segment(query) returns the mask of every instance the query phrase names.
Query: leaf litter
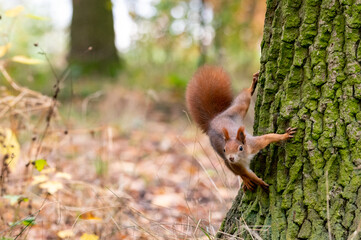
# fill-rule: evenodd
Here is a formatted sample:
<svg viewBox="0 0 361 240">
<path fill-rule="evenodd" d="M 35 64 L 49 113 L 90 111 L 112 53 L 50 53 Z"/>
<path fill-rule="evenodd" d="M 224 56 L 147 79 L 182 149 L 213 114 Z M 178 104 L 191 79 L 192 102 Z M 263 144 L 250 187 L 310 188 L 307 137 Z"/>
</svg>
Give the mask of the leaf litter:
<svg viewBox="0 0 361 240">
<path fill-rule="evenodd" d="M 239 188 L 239 180 L 227 170 L 211 148 L 207 138 L 188 120 L 183 103 L 170 93 L 160 93 L 156 100 L 140 90 L 132 90 L 112 86 L 97 101 L 89 102 L 85 110 L 82 106 L 82 100 L 73 100 L 72 111 L 82 110 L 81 119 L 72 116 L 64 122 L 59 115 L 49 129 L 41 144 L 41 150 L 36 159 L 45 160 L 39 162 L 40 168 L 28 163 L 33 161 L 36 154 L 37 142 L 32 141 L 34 137 L 39 138 L 41 131 L 29 122 L 25 129 L 31 129 L 31 135 L 23 129 L 16 129 L 21 144 L 21 155 L 14 171 L 9 174 L 4 194 L 0 198 L 0 235 L 13 238 L 20 234 L 25 239 L 125 239 L 207 239 L 216 233 Z M 30 218 L 34 219 L 30 226 L 8 224 Z M 16 203 L 17 195 L 29 200 Z"/>
</svg>

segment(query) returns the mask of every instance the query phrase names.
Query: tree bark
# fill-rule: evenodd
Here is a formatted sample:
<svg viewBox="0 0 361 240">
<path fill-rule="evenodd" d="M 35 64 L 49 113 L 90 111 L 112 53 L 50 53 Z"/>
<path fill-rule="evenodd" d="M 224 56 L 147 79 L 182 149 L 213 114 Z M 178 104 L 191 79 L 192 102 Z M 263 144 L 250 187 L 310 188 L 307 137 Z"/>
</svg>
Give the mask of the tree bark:
<svg viewBox="0 0 361 240">
<path fill-rule="evenodd" d="M 292 239 L 360 239 L 361 221 L 361 110 L 361 47 L 360 43 L 361 31 L 361 0 L 268 0 L 262 45 L 261 63 L 258 93 L 255 112 L 254 134 L 259 135 L 272 132 L 283 133 L 287 127 L 298 127 L 294 140 L 275 145 L 271 145 L 256 156 L 250 167 L 271 186 L 268 194 L 259 188 L 255 193 L 240 191 L 226 217 L 218 233 L 219 238 L 243 237 L 247 239 Z"/>
<path fill-rule="evenodd" d="M 114 75 L 119 67 L 119 60 L 114 41 L 115 37 L 111 0 L 73 0 L 73 13 L 70 36 L 70 48 L 69 61 L 83 72 L 87 73 L 92 72 L 96 72 L 104 74 Z"/>
</svg>

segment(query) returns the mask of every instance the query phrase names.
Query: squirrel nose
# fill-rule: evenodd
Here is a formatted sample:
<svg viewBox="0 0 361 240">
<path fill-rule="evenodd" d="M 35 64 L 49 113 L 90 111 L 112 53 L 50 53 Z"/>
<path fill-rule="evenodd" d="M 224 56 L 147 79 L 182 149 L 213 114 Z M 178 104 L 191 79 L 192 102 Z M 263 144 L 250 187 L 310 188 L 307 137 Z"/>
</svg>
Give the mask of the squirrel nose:
<svg viewBox="0 0 361 240">
<path fill-rule="evenodd" d="M 234 157 L 232 156 L 233 157 L 229 157 L 229 159 L 232 163 L 234 161 Z"/>
</svg>

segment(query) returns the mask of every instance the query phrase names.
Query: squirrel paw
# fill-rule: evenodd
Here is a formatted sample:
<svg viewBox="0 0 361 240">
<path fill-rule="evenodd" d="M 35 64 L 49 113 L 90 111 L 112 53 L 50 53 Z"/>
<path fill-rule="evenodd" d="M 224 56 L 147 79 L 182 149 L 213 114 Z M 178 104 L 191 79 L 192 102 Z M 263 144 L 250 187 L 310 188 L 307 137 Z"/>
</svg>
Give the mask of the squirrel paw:
<svg viewBox="0 0 361 240">
<path fill-rule="evenodd" d="M 295 137 L 292 135 L 296 133 L 296 129 L 298 128 L 289 128 L 291 127 L 287 128 L 285 135 L 286 135 L 286 139 L 291 138 Z"/>
<path fill-rule="evenodd" d="M 260 185 L 267 193 L 269 190 L 269 185 L 261 179 L 262 183 Z"/>
<path fill-rule="evenodd" d="M 249 179 L 247 178 L 243 178 L 243 184 L 242 188 L 245 193 L 248 189 L 249 190 L 253 192 L 255 188 L 255 184 Z"/>
<path fill-rule="evenodd" d="M 254 74 L 253 75 L 252 84 L 250 88 L 251 95 L 253 95 L 254 92 L 256 88 L 258 82 L 259 72 L 258 72 Z"/>
<path fill-rule="evenodd" d="M 261 179 L 258 180 L 261 180 L 257 183 L 248 178 L 242 178 L 243 180 L 243 184 L 242 188 L 245 193 L 247 190 L 254 191 L 257 185 L 260 185 L 264 190 L 268 192 L 270 186 Z"/>
</svg>

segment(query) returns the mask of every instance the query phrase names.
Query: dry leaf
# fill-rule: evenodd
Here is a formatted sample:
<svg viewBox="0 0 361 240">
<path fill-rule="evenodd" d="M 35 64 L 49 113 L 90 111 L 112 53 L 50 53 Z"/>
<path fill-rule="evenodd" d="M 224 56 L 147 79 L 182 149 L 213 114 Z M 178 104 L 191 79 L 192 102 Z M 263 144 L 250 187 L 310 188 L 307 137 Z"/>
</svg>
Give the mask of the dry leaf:
<svg viewBox="0 0 361 240">
<path fill-rule="evenodd" d="M 80 219 L 87 220 L 102 220 L 101 218 L 97 217 L 91 212 L 87 212 L 85 213 L 80 215 Z"/>
<path fill-rule="evenodd" d="M 69 180 L 72 178 L 70 174 L 62 172 L 58 172 L 54 175 L 56 176 L 54 177 L 61 178 Z"/>
<path fill-rule="evenodd" d="M 170 194 L 166 194 L 158 195 L 154 196 L 152 200 L 152 204 L 159 206 L 166 207 L 173 207 L 178 205 L 181 204 L 183 195 L 182 197 L 180 194 L 172 193 L 168 193 Z"/>
<path fill-rule="evenodd" d="M 18 6 L 17 6 L 13 8 L 6 11 L 5 12 L 5 16 L 10 17 L 15 17 L 21 13 L 24 9 L 24 7 L 20 5 Z"/>
<path fill-rule="evenodd" d="M 14 133 L 8 128 L 0 128 L 0 151 L 1 155 L 6 156 L 8 156 L 7 161 L 8 167 L 12 170 L 14 170 L 20 154 L 20 146 Z"/>
<path fill-rule="evenodd" d="M 63 188 L 63 184 L 59 182 L 55 181 L 48 181 L 46 182 L 45 182 L 39 185 L 40 188 L 45 189 L 48 193 L 53 194 L 57 192 L 59 190 Z"/>
<path fill-rule="evenodd" d="M 84 233 L 80 238 L 80 240 L 98 240 L 99 238 L 97 235 Z"/>
<path fill-rule="evenodd" d="M 66 229 L 68 230 L 63 230 L 58 232 L 57 235 L 59 237 L 63 239 L 65 238 L 69 238 L 74 236 L 75 235 L 73 231 L 70 229 Z"/>
<path fill-rule="evenodd" d="M 34 185 L 45 182 L 49 179 L 48 178 L 46 175 L 39 175 L 37 176 L 33 176 L 33 179 L 31 184 Z"/>
<path fill-rule="evenodd" d="M 38 59 L 35 59 L 20 55 L 16 56 L 14 56 L 11 60 L 14 62 L 30 65 L 34 65 L 43 63 L 43 61 Z"/>
</svg>

